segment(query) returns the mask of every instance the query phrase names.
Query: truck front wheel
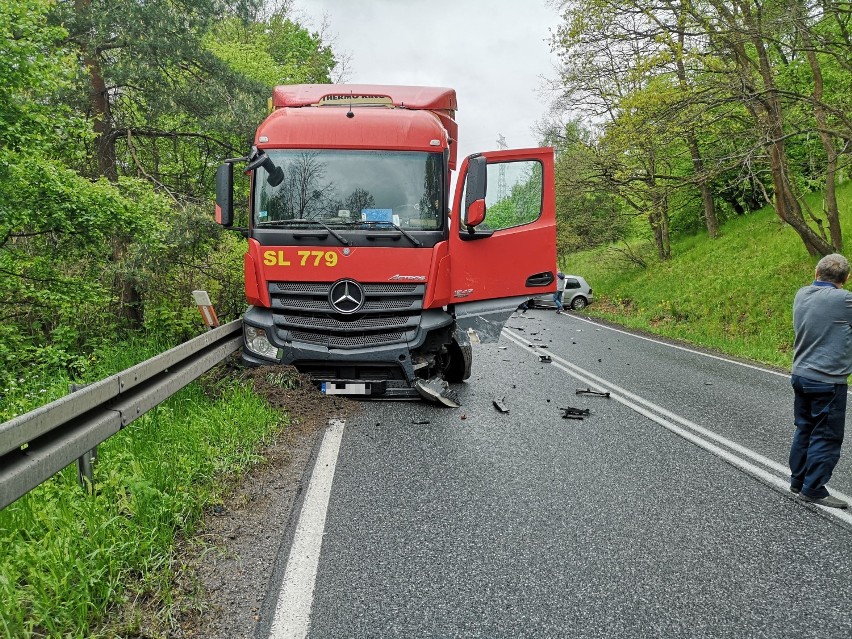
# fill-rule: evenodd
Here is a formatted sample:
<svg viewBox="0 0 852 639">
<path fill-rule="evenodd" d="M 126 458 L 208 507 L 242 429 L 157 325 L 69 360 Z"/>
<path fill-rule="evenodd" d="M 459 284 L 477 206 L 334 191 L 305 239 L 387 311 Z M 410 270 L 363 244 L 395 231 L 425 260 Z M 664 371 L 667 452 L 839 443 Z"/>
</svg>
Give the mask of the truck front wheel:
<svg viewBox="0 0 852 639">
<path fill-rule="evenodd" d="M 459 383 L 469 378 L 471 374 L 472 364 L 472 346 L 469 344 L 462 346 L 455 339 L 446 347 L 448 357 L 446 365 L 443 372 L 443 377 L 447 382 L 454 383 Z"/>
</svg>

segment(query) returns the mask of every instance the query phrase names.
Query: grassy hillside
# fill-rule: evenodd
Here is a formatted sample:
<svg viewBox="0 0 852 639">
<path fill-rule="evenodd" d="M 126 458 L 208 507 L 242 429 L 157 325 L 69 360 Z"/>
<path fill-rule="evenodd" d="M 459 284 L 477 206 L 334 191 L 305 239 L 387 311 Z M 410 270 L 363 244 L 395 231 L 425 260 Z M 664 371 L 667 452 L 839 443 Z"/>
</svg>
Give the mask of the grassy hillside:
<svg viewBox="0 0 852 639">
<path fill-rule="evenodd" d="M 560 264 L 563 271 L 584 276 L 593 288 L 596 298 L 588 313 L 631 327 L 709 347 L 732 355 L 782 367 L 790 367 L 792 343 L 792 300 L 798 288 L 812 281 L 817 258 L 809 256 L 797 234 L 789 226 L 783 225 L 771 209 L 767 208 L 758 212 L 733 219 L 724 225 L 721 238 L 710 242 L 705 235 L 678 239 L 672 242 L 672 259 L 666 263 L 657 260 L 652 246 L 631 243 L 647 262 L 647 269 L 631 264 L 611 247 L 561 256 Z M 847 257 L 852 257 L 852 183 L 847 182 L 838 193 Z M 822 207 L 821 197 L 817 193 L 807 201 L 816 211 Z"/>
</svg>

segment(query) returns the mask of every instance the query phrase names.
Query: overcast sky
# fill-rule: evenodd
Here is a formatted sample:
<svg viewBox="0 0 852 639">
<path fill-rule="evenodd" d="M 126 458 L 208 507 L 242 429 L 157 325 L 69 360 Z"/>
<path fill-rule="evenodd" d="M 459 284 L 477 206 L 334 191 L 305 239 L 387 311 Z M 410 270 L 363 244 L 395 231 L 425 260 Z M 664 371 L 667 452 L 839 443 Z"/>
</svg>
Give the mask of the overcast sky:
<svg viewBox="0 0 852 639">
<path fill-rule="evenodd" d="M 539 146 L 533 127 L 547 112 L 547 98 L 542 95 L 542 76 L 553 77 L 556 56 L 550 52 L 549 33 L 558 23 L 558 12 L 544 0 L 295 0 L 294 9 L 306 17 L 311 30 L 318 30 L 325 18 L 334 49 L 348 56 L 346 81 L 352 83 L 444 86 L 456 89 L 459 107 L 456 118 L 459 123 L 459 159 L 474 152 L 498 149 L 497 136 L 502 133 L 510 149 Z"/>
</svg>

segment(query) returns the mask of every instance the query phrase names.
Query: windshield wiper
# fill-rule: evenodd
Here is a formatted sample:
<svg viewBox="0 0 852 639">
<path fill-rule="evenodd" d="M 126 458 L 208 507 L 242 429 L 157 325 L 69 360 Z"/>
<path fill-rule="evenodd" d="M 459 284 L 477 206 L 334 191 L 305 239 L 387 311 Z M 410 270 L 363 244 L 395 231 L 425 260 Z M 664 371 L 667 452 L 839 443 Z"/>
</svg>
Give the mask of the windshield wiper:
<svg viewBox="0 0 852 639">
<path fill-rule="evenodd" d="M 418 247 L 422 246 L 422 243 L 400 226 L 389 221 L 378 221 L 374 220 L 370 221 L 366 221 L 362 220 L 362 221 L 350 223 L 354 226 L 361 225 L 361 226 L 384 227 L 391 227 L 399 232 L 416 246 Z"/>
<path fill-rule="evenodd" d="M 345 246 L 351 244 L 348 240 L 325 224 L 317 220 L 300 218 L 295 219 L 260 222 L 256 223 L 255 226 L 269 228 L 287 228 L 292 225 L 307 224 L 319 226 L 321 227 L 333 236 Z"/>
</svg>

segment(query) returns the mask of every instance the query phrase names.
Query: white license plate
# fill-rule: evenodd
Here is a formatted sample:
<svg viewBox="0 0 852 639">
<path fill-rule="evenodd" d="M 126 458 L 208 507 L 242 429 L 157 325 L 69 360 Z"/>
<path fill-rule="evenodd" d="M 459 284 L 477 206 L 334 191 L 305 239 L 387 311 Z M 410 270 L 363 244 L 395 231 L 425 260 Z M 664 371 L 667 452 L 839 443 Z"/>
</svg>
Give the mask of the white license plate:
<svg viewBox="0 0 852 639">
<path fill-rule="evenodd" d="M 370 388 L 368 384 L 364 383 L 342 383 L 322 382 L 321 387 L 321 393 L 329 395 L 366 395 L 370 394 Z"/>
</svg>

